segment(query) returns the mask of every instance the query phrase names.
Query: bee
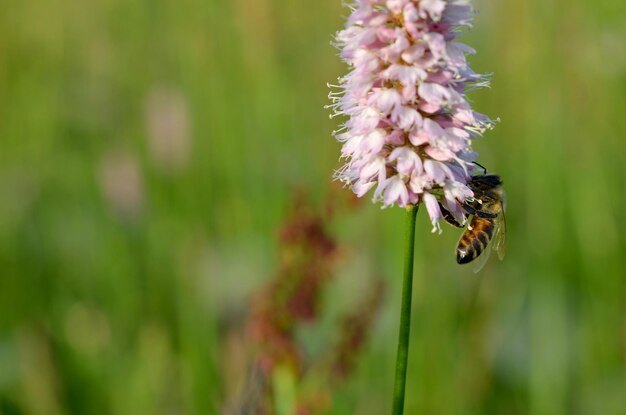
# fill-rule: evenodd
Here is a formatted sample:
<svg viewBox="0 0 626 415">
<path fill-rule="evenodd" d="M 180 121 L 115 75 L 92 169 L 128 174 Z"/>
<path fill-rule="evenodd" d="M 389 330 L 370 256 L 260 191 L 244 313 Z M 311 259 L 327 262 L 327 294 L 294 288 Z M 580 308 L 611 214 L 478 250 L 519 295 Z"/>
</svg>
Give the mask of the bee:
<svg viewBox="0 0 626 415">
<path fill-rule="evenodd" d="M 501 178 L 497 175 L 492 174 L 474 175 L 467 186 L 475 193 L 473 199 L 466 201 L 463 206 L 466 212 L 472 216 L 469 226 L 461 236 L 456 249 L 456 259 L 458 264 L 465 264 L 477 260 L 473 268 L 474 272 L 480 271 L 487 261 L 492 248 L 496 250 L 500 259 L 503 259 L 505 252 L 505 238 L 506 226 L 504 212 L 504 195 Z M 464 227 L 447 210 L 443 209 L 443 217 L 449 223 L 458 227 Z"/>
</svg>

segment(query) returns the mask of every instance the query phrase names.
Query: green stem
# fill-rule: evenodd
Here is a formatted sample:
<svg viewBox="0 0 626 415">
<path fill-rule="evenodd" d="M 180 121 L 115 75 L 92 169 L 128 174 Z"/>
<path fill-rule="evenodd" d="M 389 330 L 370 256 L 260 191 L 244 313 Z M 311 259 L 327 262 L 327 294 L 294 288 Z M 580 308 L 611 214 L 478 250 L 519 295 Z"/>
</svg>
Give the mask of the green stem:
<svg viewBox="0 0 626 415">
<path fill-rule="evenodd" d="M 414 205 L 407 208 L 406 229 L 406 234 L 405 238 L 406 244 L 404 272 L 402 296 L 401 313 L 399 336 L 396 365 L 393 408 L 393 415 L 402 415 L 404 410 L 404 403 L 406 379 L 409 343 L 411 311 L 413 272 L 415 235 L 415 222 L 418 206 Z"/>
</svg>

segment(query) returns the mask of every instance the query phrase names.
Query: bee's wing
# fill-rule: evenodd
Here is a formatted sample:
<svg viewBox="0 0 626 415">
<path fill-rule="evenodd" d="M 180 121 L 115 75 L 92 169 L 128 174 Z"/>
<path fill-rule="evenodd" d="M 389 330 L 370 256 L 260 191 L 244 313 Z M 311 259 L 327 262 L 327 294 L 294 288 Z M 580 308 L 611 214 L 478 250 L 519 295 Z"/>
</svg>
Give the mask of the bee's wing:
<svg viewBox="0 0 626 415">
<path fill-rule="evenodd" d="M 505 255 L 505 246 L 506 224 L 504 210 L 504 206 L 502 206 L 501 213 L 497 220 L 498 225 L 497 226 L 493 240 L 494 249 L 497 251 L 499 259 L 502 260 Z"/>
<path fill-rule="evenodd" d="M 474 273 L 478 273 L 484 266 L 487 262 L 491 252 L 493 244 L 491 240 L 487 245 L 484 250 L 473 262 L 473 266 L 472 268 Z M 497 233 L 497 228 L 496 231 Z"/>
</svg>

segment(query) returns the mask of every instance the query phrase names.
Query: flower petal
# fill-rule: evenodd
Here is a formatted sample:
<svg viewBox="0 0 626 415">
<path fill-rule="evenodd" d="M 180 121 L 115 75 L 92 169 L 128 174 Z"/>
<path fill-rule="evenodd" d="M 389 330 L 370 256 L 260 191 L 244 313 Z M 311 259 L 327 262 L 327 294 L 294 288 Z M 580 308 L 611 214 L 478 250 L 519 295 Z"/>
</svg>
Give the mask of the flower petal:
<svg viewBox="0 0 626 415">
<path fill-rule="evenodd" d="M 442 232 L 439 222 L 442 218 L 442 213 L 438 202 L 435 196 L 430 193 L 425 192 L 422 197 L 433 226 L 432 231 L 433 233 L 437 231 Z"/>
</svg>

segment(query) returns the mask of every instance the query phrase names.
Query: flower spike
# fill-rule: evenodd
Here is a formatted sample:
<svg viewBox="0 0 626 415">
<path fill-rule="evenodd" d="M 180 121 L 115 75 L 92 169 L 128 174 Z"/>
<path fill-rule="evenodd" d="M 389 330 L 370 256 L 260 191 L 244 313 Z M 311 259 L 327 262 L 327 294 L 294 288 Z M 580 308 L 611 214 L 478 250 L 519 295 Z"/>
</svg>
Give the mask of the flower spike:
<svg viewBox="0 0 626 415">
<path fill-rule="evenodd" d="M 471 27 L 473 12 L 469 0 L 357 0 L 350 5 L 351 13 L 344 29 L 336 34 L 336 43 L 341 57 L 350 66 L 350 72 L 339 80 L 329 95 L 334 116 L 344 116 L 348 118 L 341 129 L 332 133 L 342 145 L 341 158 L 347 162 L 336 173 L 335 177 L 350 187 L 360 198 L 374 188 L 374 200 L 386 207 L 394 205 L 405 207 L 423 202 L 433 224 L 433 231 L 440 230 L 441 205 L 465 218 L 462 206 L 473 194 L 467 185 L 476 166 L 476 153 L 470 148 L 473 140 L 495 124 L 489 117 L 473 111 L 466 97 L 466 91 L 488 86 L 488 75 L 477 74 L 468 67 L 466 55 L 476 53 L 472 48 L 457 41 L 461 29 Z"/>
</svg>

